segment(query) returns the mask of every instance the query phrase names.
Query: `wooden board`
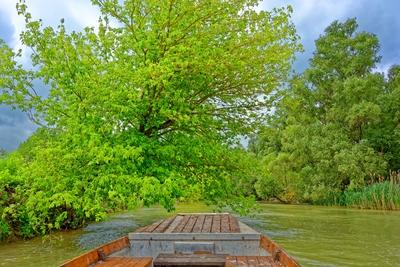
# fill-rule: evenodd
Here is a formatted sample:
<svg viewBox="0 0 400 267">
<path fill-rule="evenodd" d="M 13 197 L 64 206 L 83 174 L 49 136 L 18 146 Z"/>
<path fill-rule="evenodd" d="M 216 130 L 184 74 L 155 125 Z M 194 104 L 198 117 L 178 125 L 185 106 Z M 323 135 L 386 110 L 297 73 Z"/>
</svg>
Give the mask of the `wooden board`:
<svg viewBox="0 0 400 267">
<path fill-rule="evenodd" d="M 213 216 L 212 215 L 208 215 L 204 217 L 206 218 L 205 219 L 203 225 L 201 233 L 202 231 L 202 233 L 206 233 L 211 232 L 212 223 L 213 219 Z"/>
<path fill-rule="evenodd" d="M 192 230 L 193 233 L 199 233 L 203 230 L 202 229 L 205 219 L 205 215 L 199 215 L 195 224 Z"/>
<path fill-rule="evenodd" d="M 226 257 L 226 262 L 225 267 L 285 267 L 282 263 L 272 260 L 274 259 L 270 256 L 230 256 Z"/>
<path fill-rule="evenodd" d="M 211 228 L 211 232 L 216 233 L 220 233 L 221 231 L 221 217 L 218 215 L 214 215 L 216 216 L 213 216 L 212 226 Z"/>
<path fill-rule="evenodd" d="M 142 227 L 135 231 L 138 233 L 240 233 L 240 229 L 238 220 L 234 216 L 227 214 L 182 214 L 163 220 L 158 221 L 148 226 Z"/>
<path fill-rule="evenodd" d="M 101 246 L 87 252 L 61 265 L 61 267 L 85 267 L 97 262 L 103 258 L 101 257 L 105 257 L 113 253 L 122 249 L 130 246 L 129 238 L 125 236 Z"/>
<path fill-rule="evenodd" d="M 189 266 L 187 265 L 194 266 L 221 266 L 221 267 L 225 266 L 225 261 L 226 255 L 204 254 L 190 254 L 186 255 L 178 254 L 161 254 L 154 260 L 153 264 L 155 267 L 160 266 Z"/>
<path fill-rule="evenodd" d="M 151 267 L 152 265 L 152 258 L 150 257 L 137 258 L 129 257 L 112 257 L 108 258 L 104 261 L 99 262 L 94 265 L 96 267 Z"/>
<path fill-rule="evenodd" d="M 239 224 L 237 219 L 231 215 L 229 215 L 228 218 L 229 218 L 229 222 L 230 232 L 234 233 L 235 232 L 240 232 L 240 229 Z"/>
<path fill-rule="evenodd" d="M 271 240 L 267 237 L 263 235 L 260 239 L 260 247 L 264 249 L 272 255 L 272 259 L 281 263 L 282 263 L 282 266 L 291 267 L 300 267 L 300 264 L 296 262 L 293 258 L 288 255 L 285 250 L 284 250 L 273 241 Z"/>
<path fill-rule="evenodd" d="M 181 232 L 186 233 L 191 233 L 197 220 L 197 218 L 200 216 L 192 215 L 194 216 L 190 216 L 188 221 L 185 226 L 182 230 Z"/>
</svg>

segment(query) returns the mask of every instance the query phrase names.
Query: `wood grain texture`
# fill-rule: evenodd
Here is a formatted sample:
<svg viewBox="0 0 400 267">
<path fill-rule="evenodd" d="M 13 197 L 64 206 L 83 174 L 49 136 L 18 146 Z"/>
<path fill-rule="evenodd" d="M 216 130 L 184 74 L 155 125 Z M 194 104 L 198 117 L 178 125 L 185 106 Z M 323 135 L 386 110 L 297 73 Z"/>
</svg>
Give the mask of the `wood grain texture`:
<svg viewBox="0 0 400 267">
<path fill-rule="evenodd" d="M 264 249 L 272 255 L 272 260 L 273 258 L 274 262 L 278 262 L 282 264 L 282 266 L 291 267 L 300 267 L 300 264 L 287 254 L 285 250 L 284 250 L 273 241 L 271 240 L 267 237 L 263 235 L 262 235 L 260 239 L 260 247 Z"/>
<path fill-rule="evenodd" d="M 101 260 L 101 256 L 107 256 L 126 247 L 130 246 L 129 238 L 125 236 L 101 246 L 87 252 L 73 259 L 62 264 L 61 267 L 83 267 L 88 266 L 97 262 Z"/>
<path fill-rule="evenodd" d="M 155 233 L 163 233 L 175 219 L 175 216 L 171 217 L 162 221 L 153 231 Z"/>
<path fill-rule="evenodd" d="M 284 267 L 286 266 L 281 263 L 276 261 L 270 256 L 229 256 L 227 257 L 226 258 L 226 262 L 225 266 L 228 267 L 240 267 L 238 266 L 245 267 Z"/>
<path fill-rule="evenodd" d="M 211 232 L 216 233 L 220 233 L 221 231 L 221 216 L 219 215 L 214 215 L 213 218 L 211 230 Z"/>
<path fill-rule="evenodd" d="M 191 216 L 186 215 L 185 214 L 180 222 L 175 228 L 172 232 L 177 233 L 183 232 L 182 231 L 186 225 L 190 217 Z"/>
<path fill-rule="evenodd" d="M 189 266 L 187 265 L 194 266 L 225 266 L 226 260 L 226 255 L 206 254 L 160 254 L 153 262 L 154 267 L 161 266 Z"/>
<path fill-rule="evenodd" d="M 185 226 L 182 230 L 181 232 L 186 233 L 191 233 L 194 226 L 197 220 L 198 216 L 194 215 L 191 215 L 189 219 Z"/>
<path fill-rule="evenodd" d="M 152 265 L 152 258 L 150 257 L 133 258 L 131 257 L 112 257 L 108 258 L 104 261 L 99 262 L 94 265 L 96 267 L 151 267 Z"/>
<path fill-rule="evenodd" d="M 230 232 L 235 233 L 236 231 L 236 233 L 240 232 L 240 229 L 238 221 L 234 216 L 230 215 L 229 216 L 229 220 Z"/>
<path fill-rule="evenodd" d="M 237 267 L 237 261 L 236 256 L 230 256 L 226 257 L 225 267 Z"/>
<path fill-rule="evenodd" d="M 205 219 L 205 215 L 199 215 L 195 224 L 192 230 L 193 233 L 198 233 L 202 231 L 203 226 Z"/>
<path fill-rule="evenodd" d="M 229 215 L 225 214 L 221 216 L 221 232 L 224 233 L 228 233 L 230 232 L 229 219 Z"/>
</svg>

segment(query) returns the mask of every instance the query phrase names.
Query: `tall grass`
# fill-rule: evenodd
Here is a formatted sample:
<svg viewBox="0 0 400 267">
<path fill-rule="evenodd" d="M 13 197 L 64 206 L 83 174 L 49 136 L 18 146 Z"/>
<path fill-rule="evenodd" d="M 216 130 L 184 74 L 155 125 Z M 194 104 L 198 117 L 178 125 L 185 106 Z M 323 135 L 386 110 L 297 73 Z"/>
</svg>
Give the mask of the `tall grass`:
<svg viewBox="0 0 400 267">
<path fill-rule="evenodd" d="M 391 173 L 389 179 L 389 180 L 376 183 L 367 186 L 361 189 L 357 190 L 348 191 L 344 191 L 339 200 L 339 204 L 344 206 L 361 208 L 368 209 L 391 210 L 400 210 L 400 173 Z"/>
</svg>

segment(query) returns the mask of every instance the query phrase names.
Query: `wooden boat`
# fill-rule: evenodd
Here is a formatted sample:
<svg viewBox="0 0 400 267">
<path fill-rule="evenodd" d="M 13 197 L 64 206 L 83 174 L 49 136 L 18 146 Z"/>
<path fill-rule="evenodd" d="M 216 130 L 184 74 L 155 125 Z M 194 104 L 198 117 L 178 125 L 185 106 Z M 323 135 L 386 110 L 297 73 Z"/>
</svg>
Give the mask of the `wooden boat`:
<svg viewBox="0 0 400 267">
<path fill-rule="evenodd" d="M 301 266 L 274 242 L 267 237 L 257 232 L 228 213 L 192 213 L 190 214 L 181 214 L 162 220 L 141 228 L 127 236 L 121 238 L 90 251 L 61 265 L 61 267 L 79 267 L 94 266 L 98 267 L 115 266 L 139 266 L 143 267 L 152 266 L 247 266 L 296 267 Z"/>
</svg>

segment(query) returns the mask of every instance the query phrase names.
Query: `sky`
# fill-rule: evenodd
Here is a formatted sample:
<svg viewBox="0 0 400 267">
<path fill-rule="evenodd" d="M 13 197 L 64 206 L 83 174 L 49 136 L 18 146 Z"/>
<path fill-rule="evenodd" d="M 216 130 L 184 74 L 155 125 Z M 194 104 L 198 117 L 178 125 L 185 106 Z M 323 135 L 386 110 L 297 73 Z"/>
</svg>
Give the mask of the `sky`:
<svg viewBox="0 0 400 267">
<path fill-rule="evenodd" d="M 332 21 L 337 20 L 343 21 L 347 18 L 356 17 L 359 25 L 359 30 L 371 32 L 377 35 L 380 41 L 381 48 L 380 53 L 382 59 L 376 70 L 380 72 L 386 72 L 391 65 L 400 63 L 400 17 L 398 13 L 400 9 L 400 0 L 266 0 L 261 3 L 259 9 L 270 10 L 275 7 L 280 7 L 289 5 L 293 7 L 292 21 L 295 25 L 305 51 L 298 55 L 293 67 L 299 73 L 308 66 L 308 61 L 315 49 L 314 40 L 318 38 Z M 90 0 L 26 0 L 30 12 L 35 19 L 42 18 L 44 25 L 56 26 L 63 17 L 66 25 L 70 30 L 79 30 L 86 26 L 96 26 L 99 15 L 99 11 L 91 6 Z M 19 144 L 25 140 L 35 131 L 36 127 L 22 111 L 12 109 L 0 104 L 0 147 L 10 151 L 17 148 Z M 20 32 L 24 29 L 24 20 L 18 16 L 15 7 L 16 0 L 0 0 L 0 37 L 13 49 L 21 48 L 19 37 Z M 21 63 L 28 64 L 26 61 Z"/>
</svg>

